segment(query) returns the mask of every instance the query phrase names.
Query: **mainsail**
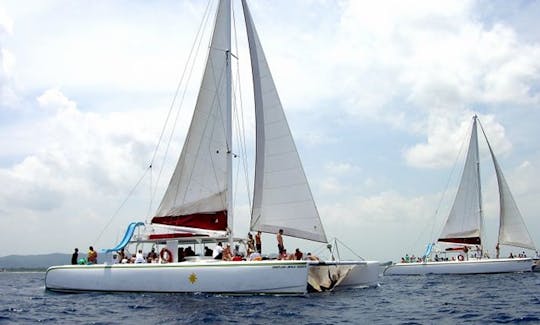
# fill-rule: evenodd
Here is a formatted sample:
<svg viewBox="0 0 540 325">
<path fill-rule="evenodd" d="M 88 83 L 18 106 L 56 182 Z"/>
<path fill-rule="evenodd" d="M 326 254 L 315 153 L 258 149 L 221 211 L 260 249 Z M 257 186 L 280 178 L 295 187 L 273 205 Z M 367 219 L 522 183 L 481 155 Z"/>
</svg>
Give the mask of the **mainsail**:
<svg viewBox="0 0 540 325">
<path fill-rule="evenodd" d="M 230 67 L 229 60 L 231 44 L 230 21 L 230 0 L 220 2 L 216 17 L 214 30 L 204 73 L 190 127 L 179 159 L 170 182 L 152 223 L 215 230 L 226 230 L 228 226 L 228 199 L 231 192 L 229 178 L 230 173 L 229 164 L 231 148 L 230 137 Z"/>
<path fill-rule="evenodd" d="M 327 242 L 326 236 L 290 130 L 266 59 L 246 2 L 242 1 L 246 24 L 252 69 L 255 104 L 256 130 L 256 151 L 254 197 L 250 229 L 273 233 L 282 228 L 286 235 L 322 242 Z"/>
<path fill-rule="evenodd" d="M 498 243 L 502 245 L 510 245 L 534 250 L 535 246 L 529 233 L 519 210 L 497 160 L 483 128 L 481 124 L 480 124 L 492 158 L 496 174 L 499 190 L 500 212 L 500 226 L 499 230 Z"/>
<path fill-rule="evenodd" d="M 443 242 L 470 244 L 481 245 L 481 232 L 482 218 L 480 176 L 478 143 L 477 136 L 477 121 L 475 115 L 472 130 L 466 160 L 458 190 L 450 213 L 438 241 Z"/>
</svg>

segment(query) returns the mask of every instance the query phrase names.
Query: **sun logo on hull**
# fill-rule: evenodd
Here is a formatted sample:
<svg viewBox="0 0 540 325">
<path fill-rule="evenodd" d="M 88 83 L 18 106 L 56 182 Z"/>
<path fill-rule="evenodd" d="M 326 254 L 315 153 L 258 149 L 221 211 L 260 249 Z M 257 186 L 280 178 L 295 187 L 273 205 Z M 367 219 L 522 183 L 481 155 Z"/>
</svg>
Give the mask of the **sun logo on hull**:
<svg viewBox="0 0 540 325">
<path fill-rule="evenodd" d="M 189 280 L 193 285 L 198 279 L 195 273 L 191 273 L 188 279 L 189 279 Z"/>
</svg>

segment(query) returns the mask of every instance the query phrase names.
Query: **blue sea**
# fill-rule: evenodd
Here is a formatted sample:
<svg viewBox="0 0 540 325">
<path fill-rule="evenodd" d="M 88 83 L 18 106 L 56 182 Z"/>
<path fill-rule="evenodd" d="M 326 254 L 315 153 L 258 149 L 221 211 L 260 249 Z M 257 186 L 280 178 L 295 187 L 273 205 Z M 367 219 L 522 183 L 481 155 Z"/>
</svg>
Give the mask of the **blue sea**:
<svg viewBox="0 0 540 325">
<path fill-rule="evenodd" d="M 105 294 L 91 293 L 69 294 L 44 291 L 44 272 L 0 272 L 0 324 L 56 323 L 109 324 L 184 324 L 227 323 L 250 324 L 394 324 L 520 323 L 540 324 L 540 273 L 479 275 L 456 276 L 452 275 L 409 276 L 381 277 L 379 287 L 350 289 L 343 291 L 309 295 L 297 297 L 283 296 L 231 296 L 200 294 Z"/>
</svg>

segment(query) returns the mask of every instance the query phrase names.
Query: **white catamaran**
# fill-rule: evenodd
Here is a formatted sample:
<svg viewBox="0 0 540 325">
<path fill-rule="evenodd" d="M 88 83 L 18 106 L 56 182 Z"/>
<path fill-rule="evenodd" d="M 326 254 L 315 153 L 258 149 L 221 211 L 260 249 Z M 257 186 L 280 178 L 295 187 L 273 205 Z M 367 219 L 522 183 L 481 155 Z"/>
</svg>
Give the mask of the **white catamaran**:
<svg viewBox="0 0 540 325">
<path fill-rule="evenodd" d="M 499 251 L 496 258 L 489 258 L 483 252 L 482 246 L 484 242 L 482 238 L 483 215 L 477 130 L 477 116 L 474 116 L 470 141 L 463 173 L 453 206 L 438 241 L 441 246 L 445 244 L 454 246 L 443 250 L 441 256 L 438 256 L 439 251 L 435 251 L 433 244 L 429 245 L 425 255 L 420 261 L 407 261 L 390 265 L 384 270 L 384 275 L 452 274 L 502 273 L 509 272 L 526 272 L 532 270 L 533 260 L 525 257 L 505 258 L 499 258 Z M 512 195 L 483 128 L 480 124 L 483 133 L 487 143 L 494 166 L 499 190 L 500 220 L 497 250 L 500 244 L 534 250 L 535 246 L 529 234 L 522 217 Z M 459 255 L 448 258 L 443 257 L 446 252 L 459 252 Z"/>
<path fill-rule="evenodd" d="M 286 294 L 304 294 L 310 289 L 318 291 L 355 286 L 372 286 L 378 283 L 378 262 L 359 260 L 352 261 L 282 260 L 271 259 L 256 261 L 225 261 L 197 256 L 180 262 L 177 254 L 179 245 L 201 245 L 236 241 L 232 236 L 233 195 L 232 186 L 232 89 L 231 62 L 235 57 L 231 50 L 231 0 L 220 0 L 205 69 L 190 127 L 179 159 L 167 189 L 155 216 L 148 225 L 142 222 L 130 224 L 123 240 L 115 247 L 106 251 L 105 264 L 53 266 L 46 271 L 45 284 L 47 289 L 57 291 L 150 292 L 194 292 L 248 294 L 259 293 Z M 249 47 L 255 103 L 256 143 L 254 194 L 250 230 L 276 234 L 282 228 L 285 235 L 325 243 L 327 239 L 259 39 L 246 2 L 242 1 Z M 115 263 L 111 255 L 128 244 L 150 243 L 161 252 L 160 263 L 129 264 Z"/>
</svg>

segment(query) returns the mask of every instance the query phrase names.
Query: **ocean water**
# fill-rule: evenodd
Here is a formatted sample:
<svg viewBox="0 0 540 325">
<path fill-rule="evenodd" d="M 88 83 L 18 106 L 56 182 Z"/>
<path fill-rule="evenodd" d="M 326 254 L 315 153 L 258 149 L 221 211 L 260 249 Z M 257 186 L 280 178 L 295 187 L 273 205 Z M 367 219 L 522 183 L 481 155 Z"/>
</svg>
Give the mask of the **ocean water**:
<svg viewBox="0 0 540 325">
<path fill-rule="evenodd" d="M 207 323 L 268 324 L 396 324 L 521 323 L 540 324 L 540 273 L 477 275 L 458 276 L 454 275 L 405 276 L 381 277 L 379 287 L 350 289 L 343 291 L 309 295 L 297 297 L 283 296 L 231 296 L 200 294 L 105 294 L 91 293 L 69 294 L 44 291 L 44 272 L 28 273 L 0 272 L 0 324 L 56 323 L 109 324 L 203 324 Z"/>
</svg>

